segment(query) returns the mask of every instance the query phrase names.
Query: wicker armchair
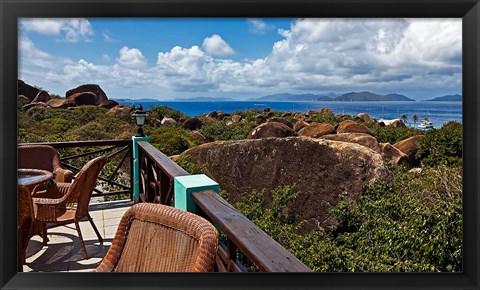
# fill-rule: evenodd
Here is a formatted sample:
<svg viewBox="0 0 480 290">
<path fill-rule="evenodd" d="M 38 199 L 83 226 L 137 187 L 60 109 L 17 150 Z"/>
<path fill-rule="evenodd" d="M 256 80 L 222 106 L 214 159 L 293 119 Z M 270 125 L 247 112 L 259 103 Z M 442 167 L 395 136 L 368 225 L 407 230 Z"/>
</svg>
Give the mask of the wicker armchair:
<svg viewBox="0 0 480 290">
<path fill-rule="evenodd" d="M 47 190 L 47 196 L 62 196 L 59 198 L 33 198 L 33 203 L 35 215 L 35 223 L 41 224 L 43 231 L 44 244 L 46 240 L 46 223 L 55 223 L 60 224 L 75 223 L 76 229 L 79 237 L 84 258 L 88 260 L 88 256 L 78 223 L 82 218 L 87 217 L 97 236 L 100 242 L 104 242 L 88 211 L 88 207 L 92 193 L 101 170 L 107 161 L 107 157 L 101 156 L 87 162 L 77 175 L 72 183 L 56 183 Z"/>
<path fill-rule="evenodd" d="M 33 209 L 31 193 L 27 186 L 18 186 L 18 197 L 17 220 L 17 230 L 18 234 L 17 241 L 17 272 L 23 272 L 23 264 L 25 264 L 26 254 L 26 249 L 31 236 L 34 217 L 33 213 Z"/>
<path fill-rule="evenodd" d="M 141 203 L 133 206 L 125 213 L 121 220 L 115 236 L 105 257 L 97 268 L 92 272 L 205 272 L 212 271 L 218 247 L 218 233 L 213 225 L 201 217 L 194 214 L 165 205 L 148 203 Z"/>
<path fill-rule="evenodd" d="M 18 168 L 41 169 L 49 171 L 55 174 L 55 182 L 64 182 L 71 183 L 73 175 L 72 171 L 65 169 L 61 167 L 59 155 L 57 151 L 54 147 L 46 145 L 22 145 L 18 147 Z"/>
</svg>

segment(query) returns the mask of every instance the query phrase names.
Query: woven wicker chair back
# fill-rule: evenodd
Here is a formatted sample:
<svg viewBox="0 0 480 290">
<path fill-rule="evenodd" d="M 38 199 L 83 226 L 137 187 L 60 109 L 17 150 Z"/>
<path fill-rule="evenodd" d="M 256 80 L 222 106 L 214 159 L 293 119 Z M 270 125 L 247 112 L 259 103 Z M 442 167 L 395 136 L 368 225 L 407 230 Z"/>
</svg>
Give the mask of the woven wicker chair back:
<svg viewBox="0 0 480 290">
<path fill-rule="evenodd" d="M 105 259 L 106 264 L 113 263 L 113 271 L 120 272 L 207 272 L 212 270 L 218 247 L 218 234 L 214 226 L 208 221 L 197 215 L 168 206 L 157 204 L 142 203 L 132 206 L 123 216 L 110 250 Z"/>
<path fill-rule="evenodd" d="M 54 147 L 46 145 L 23 145 L 18 147 L 18 168 L 22 168 L 39 169 L 46 170 L 52 172 L 56 170 L 61 167 L 59 155 L 57 151 Z"/>
<path fill-rule="evenodd" d="M 66 195 L 68 202 L 75 203 L 77 207 L 75 216 L 82 217 L 86 215 L 91 197 L 98 177 L 103 167 L 107 161 L 107 157 L 101 156 L 91 160 L 85 164 L 76 176 L 69 189 Z"/>
</svg>

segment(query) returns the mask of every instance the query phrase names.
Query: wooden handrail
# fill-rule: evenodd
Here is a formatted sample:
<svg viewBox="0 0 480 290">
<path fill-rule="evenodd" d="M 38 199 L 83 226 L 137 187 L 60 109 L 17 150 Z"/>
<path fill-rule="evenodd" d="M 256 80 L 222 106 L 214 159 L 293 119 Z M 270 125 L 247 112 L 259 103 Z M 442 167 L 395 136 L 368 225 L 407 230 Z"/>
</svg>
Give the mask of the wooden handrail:
<svg viewBox="0 0 480 290">
<path fill-rule="evenodd" d="M 155 162 L 169 178 L 173 179 L 174 177 L 181 176 L 189 175 L 189 173 L 156 148 L 148 142 L 144 141 L 139 141 L 138 144 L 139 148 L 141 148 L 145 154 Z"/>
<path fill-rule="evenodd" d="M 100 140 L 84 141 L 80 141 L 58 142 L 52 142 L 30 143 L 24 143 L 18 144 L 19 146 L 26 145 L 47 145 L 51 146 L 55 148 L 64 148 L 79 147 L 96 146 L 119 145 L 127 145 L 131 144 L 132 140 L 131 140 L 125 139 L 127 140 Z"/>
<path fill-rule="evenodd" d="M 273 239 L 221 197 L 217 193 L 212 190 L 207 190 L 192 193 L 192 199 L 196 204 L 215 224 L 219 226 L 229 239 L 233 241 L 238 248 L 258 267 L 260 271 L 269 272 L 309 272 L 313 271 L 304 264 Z"/>
</svg>

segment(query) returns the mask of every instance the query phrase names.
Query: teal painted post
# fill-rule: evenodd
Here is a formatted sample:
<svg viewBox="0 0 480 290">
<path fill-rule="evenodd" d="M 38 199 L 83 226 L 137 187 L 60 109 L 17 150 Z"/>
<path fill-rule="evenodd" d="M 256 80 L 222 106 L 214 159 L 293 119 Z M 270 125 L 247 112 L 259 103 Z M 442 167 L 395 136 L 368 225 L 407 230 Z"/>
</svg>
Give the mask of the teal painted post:
<svg viewBox="0 0 480 290">
<path fill-rule="evenodd" d="M 192 193 L 204 190 L 213 190 L 218 193 L 219 191 L 219 185 L 214 181 L 207 176 L 203 174 L 199 174 L 197 175 L 180 176 L 174 178 L 174 204 L 175 208 L 184 210 L 195 213 L 196 211 L 196 206 L 192 199 Z"/>
<path fill-rule="evenodd" d="M 140 141 L 149 141 L 149 140 L 148 136 L 142 137 L 140 137 L 132 136 L 132 140 L 133 144 L 132 148 L 133 162 L 133 197 L 134 203 L 138 203 L 140 201 L 139 192 L 140 169 L 139 168 L 139 153 L 138 146 L 137 142 Z"/>
</svg>

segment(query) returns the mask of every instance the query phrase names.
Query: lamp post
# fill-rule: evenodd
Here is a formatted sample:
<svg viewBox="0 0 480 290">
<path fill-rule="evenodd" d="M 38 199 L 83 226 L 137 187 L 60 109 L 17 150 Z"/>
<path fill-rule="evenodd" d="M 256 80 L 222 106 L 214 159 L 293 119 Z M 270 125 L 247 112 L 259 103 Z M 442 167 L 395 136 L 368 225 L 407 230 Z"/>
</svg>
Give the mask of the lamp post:
<svg viewBox="0 0 480 290">
<path fill-rule="evenodd" d="M 134 203 L 138 203 L 140 200 L 140 186 L 139 182 L 140 180 L 139 157 L 138 141 L 149 141 L 149 137 L 144 135 L 143 127 L 145 123 L 147 115 L 146 111 L 144 111 L 142 106 L 140 103 L 138 107 L 134 112 L 133 116 L 138 127 L 136 136 L 132 136 L 133 148 L 132 147 L 133 162 L 133 174 L 132 195 Z"/>
<path fill-rule="evenodd" d="M 141 104 L 140 103 L 138 107 L 135 111 L 133 115 L 133 116 L 138 127 L 136 136 L 134 137 L 145 137 L 143 130 L 143 128 L 142 128 L 145 123 L 147 115 L 143 108 Z"/>
</svg>

